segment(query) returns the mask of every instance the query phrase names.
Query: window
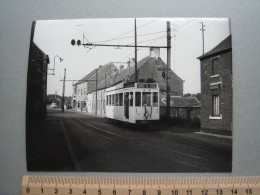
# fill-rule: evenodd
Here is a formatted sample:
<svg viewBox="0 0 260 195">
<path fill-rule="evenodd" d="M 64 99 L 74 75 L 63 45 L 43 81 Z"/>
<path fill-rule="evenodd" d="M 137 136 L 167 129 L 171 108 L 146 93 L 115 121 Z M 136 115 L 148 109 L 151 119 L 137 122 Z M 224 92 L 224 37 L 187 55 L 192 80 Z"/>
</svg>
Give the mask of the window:
<svg viewBox="0 0 260 195">
<path fill-rule="evenodd" d="M 153 92 L 153 106 L 157 107 L 158 105 L 158 92 Z"/>
<path fill-rule="evenodd" d="M 78 96 L 80 96 L 80 88 L 78 91 Z"/>
<path fill-rule="evenodd" d="M 115 94 L 115 105 L 118 106 L 119 104 L 118 94 Z"/>
<path fill-rule="evenodd" d="M 143 92 L 142 95 L 142 103 L 143 107 L 144 105 L 149 106 L 151 105 L 151 92 Z"/>
<path fill-rule="evenodd" d="M 130 97 L 129 95 L 130 102 L 130 106 L 133 106 L 133 92 L 130 92 Z"/>
<path fill-rule="evenodd" d="M 115 106 L 115 94 L 113 94 L 112 97 L 112 106 Z"/>
<path fill-rule="evenodd" d="M 84 95 L 86 95 L 86 88 L 84 88 Z"/>
<path fill-rule="evenodd" d="M 123 106 L 123 93 L 120 93 L 119 96 L 119 106 Z"/>
<path fill-rule="evenodd" d="M 111 98 L 111 95 L 109 95 L 109 105 L 111 105 L 111 100 L 112 102 Z"/>
<path fill-rule="evenodd" d="M 136 92 L 135 95 L 136 96 L 135 99 L 135 106 L 141 106 L 141 92 Z"/>
<path fill-rule="evenodd" d="M 219 73 L 219 59 L 217 58 L 213 59 L 212 60 L 212 75 L 218 75 Z"/>
<path fill-rule="evenodd" d="M 213 95 L 212 98 L 212 116 L 220 116 L 220 108 L 219 99 L 219 95 Z"/>
</svg>

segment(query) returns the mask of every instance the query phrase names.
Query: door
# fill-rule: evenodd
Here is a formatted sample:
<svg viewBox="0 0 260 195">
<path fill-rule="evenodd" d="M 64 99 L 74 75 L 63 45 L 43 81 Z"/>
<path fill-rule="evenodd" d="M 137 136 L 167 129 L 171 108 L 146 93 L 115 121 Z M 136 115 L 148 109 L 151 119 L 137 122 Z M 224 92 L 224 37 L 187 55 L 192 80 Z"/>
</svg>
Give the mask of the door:
<svg viewBox="0 0 260 195">
<path fill-rule="evenodd" d="M 124 93 L 124 114 L 126 119 L 129 119 L 129 92 L 125 92 L 127 93 Z"/>
</svg>

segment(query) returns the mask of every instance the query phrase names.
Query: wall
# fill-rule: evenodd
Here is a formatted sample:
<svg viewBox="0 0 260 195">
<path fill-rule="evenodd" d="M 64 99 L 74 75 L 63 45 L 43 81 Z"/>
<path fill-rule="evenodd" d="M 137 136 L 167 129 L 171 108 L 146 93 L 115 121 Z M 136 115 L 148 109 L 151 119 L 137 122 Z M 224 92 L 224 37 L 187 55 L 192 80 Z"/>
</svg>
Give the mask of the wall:
<svg viewBox="0 0 260 195">
<path fill-rule="evenodd" d="M 232 56 L 231 52 L 230 52 L 219 55 L 219 59 L 220 71 L 220 77 L 214 78 L 210 78 L 212 74 L 212 62 L 211 58 L 204 59 L 201 63 L 201 125 L 202 131 L 217 133 L 226 134 L 231 134 L 232 128 L 232 113 L 233 109 L 232 102 L 233 101 L 232 94 Z M 212 94 L 219 94 L 220 98 L 220 114 L 222 115 L 222 119 L 208 119 L 212 113 Z M 215 82 L 222 82 L 218 89 L 213 89 L 215 90 L 210 89 L 210 84 Z"/>
<path fill-rule="evenodd" d="M 200 115 L 200 108 L 198 107 L 191 107 L 175 108 L 171 107 L 170 110 L 170 116 L 173 120 L 173 118 L 182 120 L 195 121 L 199 121 L 201 116 Z M 160 106 L 160 118 L 162 118 L 162 119 L 166 117 L 166 107 L 164 106 Z"/>
</svg>

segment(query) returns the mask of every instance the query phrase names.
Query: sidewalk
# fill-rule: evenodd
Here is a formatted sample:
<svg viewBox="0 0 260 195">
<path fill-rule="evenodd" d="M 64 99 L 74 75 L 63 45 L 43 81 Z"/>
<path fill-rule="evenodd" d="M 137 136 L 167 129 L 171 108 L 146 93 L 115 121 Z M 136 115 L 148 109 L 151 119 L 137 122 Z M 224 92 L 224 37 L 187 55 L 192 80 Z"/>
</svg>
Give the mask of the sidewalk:
<svg viewBox="0 0 260 195">
<path fill-rule="evenodd" d="M 98 114 L 96 115 L 92 113 L 90 113 L 83 111 L 79 111 L 72 109 L 68 109 L 70 110 L 64 110 L 68 112 L 73 112 L 86 115 L 100 118 L 105 118 L 105 116 Z"/>
<path fill-rule="evenodd" d="M 191 142 L 189 143 L 202 144 L 206 146 L 206 147 L 215 148 L 231 151 L 232 151 L 232 137 L 230 136 L 223 136 L 206 133 L 200 132 L 183 133 L 179 133 L 179 132 L 177 133 L 172 133 L 172 135 L 181 139 L 186 139 L 184 140 Z"/>
</svg>

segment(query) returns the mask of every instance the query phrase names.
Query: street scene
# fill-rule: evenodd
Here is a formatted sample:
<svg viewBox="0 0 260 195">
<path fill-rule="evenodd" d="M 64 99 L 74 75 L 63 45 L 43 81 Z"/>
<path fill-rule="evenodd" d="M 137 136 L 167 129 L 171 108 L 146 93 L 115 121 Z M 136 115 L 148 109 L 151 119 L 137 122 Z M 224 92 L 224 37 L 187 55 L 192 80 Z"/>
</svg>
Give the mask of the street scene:
<svg viewBox="0 0 260 195">
<path fill-rule="evenodd" d="M 131 19 L 95 19 L 34 21 L 32 25 L 27 82 L 26 133 L 27 167 L 28 171 L 71 171 L 116 172 L 232 172 L 232 117 L 233 113 L 232 90 L 232 54 L 231 25 L 229 19 L 157 18 L 133 18 Z"/>
<path fill-rule="evenodd" d="M 136 127 L 130 124 L 121 124 L 91 115 L 79 113 L 74 111 L 69 111 L 61 114 L 60 110 L 50 109 L 48 112 L 49 119 L 45 123 L 36 125 L 35 131 L 30 132 L 29 139 L 31 143 L 28 143 L 29 146 L 35 145 L 29 151 L 29 156 L 28 163 L 32 170 L 53 171 L 73 171 L 122 172 L 222 172 L 226 172 L 231 170 L 232 156 L 232 142 L 230 138 L 214 137 L 196 133 L 200 129 L 180 124 L 161 124 L 146 126 L 148 125 Z M 46 141 L 42 142 L 43 138 Z"/>
</svg>

